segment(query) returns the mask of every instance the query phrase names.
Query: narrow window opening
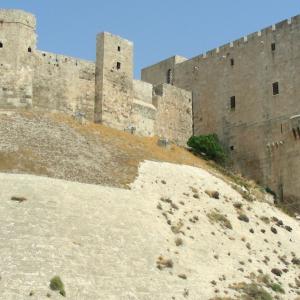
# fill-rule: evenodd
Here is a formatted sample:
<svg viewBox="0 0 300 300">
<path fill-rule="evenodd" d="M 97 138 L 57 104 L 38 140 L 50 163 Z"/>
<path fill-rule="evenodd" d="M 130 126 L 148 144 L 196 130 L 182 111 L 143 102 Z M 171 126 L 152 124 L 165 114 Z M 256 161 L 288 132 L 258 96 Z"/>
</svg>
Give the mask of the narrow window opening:
<svg viewBox="0 0 300 300">
<path fill-rule="evenodd" d="M 283 125 L 281 123 L 281 135 L 283 132 Z"/>
<path fill-rule="evenodd" d="M 233 95 L 230 99 L 230 105 L 231 111 L 235 111 L 236 105 L 236 97 L 234 96 Z"/>
<path fill-rule="evenodd" d="M 271 50 L 274 51 L 276 50 L 276 45 L 277 44 L 273 43 L 271 45 Z"/>
<path fill-rule="evenodd" d="M 274 83 L 273 84 L 273 95 L 278 95 L 279 93 L 279 84 L 280 83 L 276 82 Z"/>
<path fill-rule="evenodd" d="M 122 51 L 121 50 L 121 47 L 119 45 L 118 47 L 118 52 Z"/>
<path fill-rule="evenodd" d="M 231 61 L 230 62 L 231 66 L 234 66 L 235 62 L 233 58 L 229 60 Z"/>
<path fill-rule="evenodd" d="M 167 82 L 168 84 L 172 84 L 172 70 L 170 69 L 168 69 L 167 74 Z"/>
<path fill-rule="evenodd" d="M 293 134 L 295 139 L 297 139 L 297 134 L 295 129 L 293 127 L 292 131 L 293 129 Z"/>
<path fill-rule="evenodd" d="M 121 69 L 121 63 L 119 62 L 117 62 L 117 70 Z"/>
<path fill-rule="evenodd" d="M 298 126 L 297 129 L 298 136 L 300 139 L 300 128 Z"/>
<path fill-rule="evenodd" d="M 3 44 L 4 43 L 0 42 L 0 48 L 3 48 Z"/>
<path fill-rule="evenodd" d="M 28 50 L 29 53 L 33 52 L 32 51 L 31 47 L 29 47 Z"/>
<path fill-rule="evenodd" d="M 234 151 L 235 147 L 234 149 L 234 146 L 230 146 L 230 150 L 233 151 Z"/>
</svg>

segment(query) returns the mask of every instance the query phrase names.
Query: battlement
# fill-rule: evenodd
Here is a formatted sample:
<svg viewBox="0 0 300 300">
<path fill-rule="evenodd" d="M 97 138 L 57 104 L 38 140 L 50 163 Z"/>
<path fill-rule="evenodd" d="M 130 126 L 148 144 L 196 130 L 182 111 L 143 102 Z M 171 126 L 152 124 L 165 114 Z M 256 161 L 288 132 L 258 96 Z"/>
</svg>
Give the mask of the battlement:
<svg viewBox="0 0 300 300">
<path fill-rule="evenodd" d="M 296 15 L 295 17 L 289 18 L 267 27 L 253 33 L 248 34 L 233 41 L 212 49 L 205 52 L 190 59 L 190 60 L 201 59 L 205 59 L 211 57 L 217 56 L 231 50 L 238 48 L 245 47 L 249 43 L 264 43 L 268 36 L 271 35 L 273 39 L 279 38 L 280 40 L 280 35 L 283 31 L 288 30 L 292 30 L 300 24 L 300 15 Z"/>
<path fill-rule="evenodd" d="M 37 28 L 36 27 L 36 19 L 34 15 L 30 13 L 26 12 L 22 10 L 10 9 L 0 9 L 0 25 L 6 23 L 12 23 L 21 24 L 30 27 L 33 29 Z"/>
</svg>

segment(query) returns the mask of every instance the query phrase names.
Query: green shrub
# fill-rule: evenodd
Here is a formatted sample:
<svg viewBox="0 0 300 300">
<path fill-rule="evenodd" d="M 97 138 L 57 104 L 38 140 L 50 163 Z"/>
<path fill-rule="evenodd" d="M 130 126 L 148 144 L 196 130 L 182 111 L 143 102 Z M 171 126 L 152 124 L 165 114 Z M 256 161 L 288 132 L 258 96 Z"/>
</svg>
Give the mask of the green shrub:
<svg viewBox="0 0 300 300">
<path fill-rule="evenodd" d="M 62 281 L 60 277 L 58 276 L 53 277 L 50 281 L 50 289 L 54 291 L 59 291 L 60 294 L 65 297 L 66 295 L 63 282 Z"/>
<path fill-rule="evenodd" d="M 265 190 L 266 192 L 272 195 L 273 195 L 274 199 L 276 200 L 277 199 L 277 195 L 273 190 L 268 187 L 266 187 Z"/>
<path fill-rule="evenodd" d="M 276 283 L 271 283 L 269 286 L 273 291 L 277 293 L 281 293 L 284 294 L 285 292 L 281 285 Z"/>
<path fill-rule="evenodd" d="M 226 156 L 223 148 L 216 134 L 211 134 L 207 135 L 193 136 L 188 140 L 187 145 L 190 147 L 197 153 L 199 154 L 203 154 L 203 153 L 208 157 L 206 158 L 211 159 L 219 163 L 224 163 L 226 160 Z"/>
</svg>

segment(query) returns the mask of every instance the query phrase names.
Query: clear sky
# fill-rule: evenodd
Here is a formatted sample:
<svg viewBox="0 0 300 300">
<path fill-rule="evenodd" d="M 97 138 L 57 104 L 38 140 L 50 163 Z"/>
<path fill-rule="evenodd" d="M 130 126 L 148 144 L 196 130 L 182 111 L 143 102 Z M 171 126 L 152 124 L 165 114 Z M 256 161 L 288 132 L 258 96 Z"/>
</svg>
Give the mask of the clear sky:
<svg viewBox="0 0 300 300">
<path fill-rule="evenodd" d="M 141 69 L 152 64 L 176 54 L 188 57 L 192 57 L 248 34 L 300 13 L 300 0 L 178 0 L 51 0 L 1 0 L 0 8 L 18 8 L 34 13 L 38 19 L 38 49 L 45 50 L 91 60 L 95 60 L 95 40 L 97 32 L 108 31 L 133 41 L 135 45 L 135 76 L 139 78 Z"/>
</svg>

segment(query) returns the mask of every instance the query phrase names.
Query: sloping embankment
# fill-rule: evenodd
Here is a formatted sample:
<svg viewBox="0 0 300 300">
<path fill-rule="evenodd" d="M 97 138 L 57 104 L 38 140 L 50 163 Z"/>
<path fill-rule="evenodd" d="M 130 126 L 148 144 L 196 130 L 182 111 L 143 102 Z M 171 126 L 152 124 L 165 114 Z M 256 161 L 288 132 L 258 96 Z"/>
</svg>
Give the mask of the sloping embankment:
<svg viewBox="0 0 300 300">
<path fill-rule="evenodd" d="M 0 277 L 0 299 L 26 299 L 31 292 L 31 299 L 44 299 L 49 292 L 52 299 L 62 299 L 59 293 L 49 290 L 49 280 L 56 275 L 60 276 L 65 285 L 67 299 L 151 299 L 155 300 L 178 299 L 273 299 L 252 297 L 248 295 L 260 295 L 295 300 L 300 287 L 299 268 L 300 230 L 297 221 L 287 216 L 269 204 L 259 201 L 249 202 L 227 184 L 202 169 L 157 162 L 146 162 L 141 165 L 139 175 L 129 190 L 70 182 L 29 175 L 0 174 Z M 26 201 L 20 202 L 11 200 L 12 196 L 25 197 Z"/>
</svg>

